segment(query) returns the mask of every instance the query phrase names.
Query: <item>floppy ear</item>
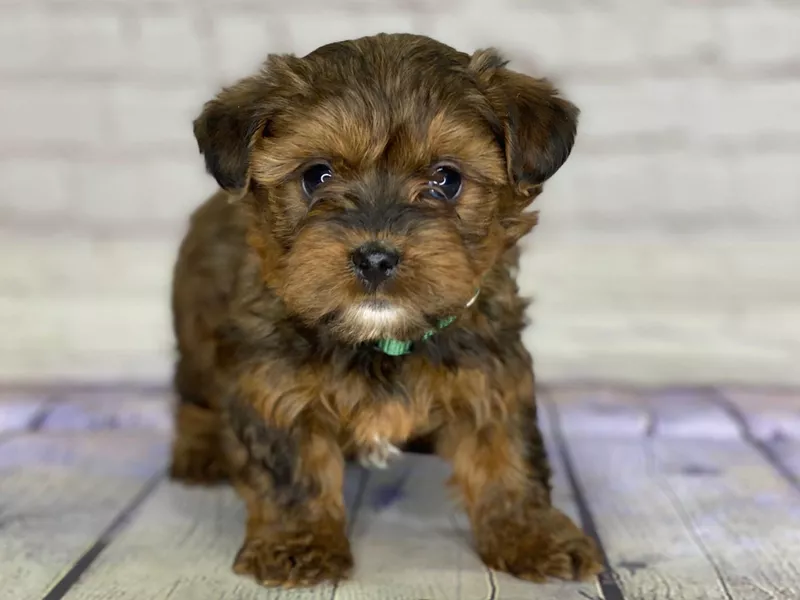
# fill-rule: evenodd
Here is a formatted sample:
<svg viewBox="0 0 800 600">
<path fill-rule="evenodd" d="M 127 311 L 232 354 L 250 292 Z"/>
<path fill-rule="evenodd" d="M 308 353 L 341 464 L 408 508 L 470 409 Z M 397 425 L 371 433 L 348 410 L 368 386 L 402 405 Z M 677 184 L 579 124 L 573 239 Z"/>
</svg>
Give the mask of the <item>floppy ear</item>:
<svg viewBox="0 0 800 600">
<path fill-rule="evenodd" d="M 559 91 L 546 79 L 538 79 L 507 69 L 506 63 L 494 49 L 477 51 L 472 57 L 470 66 L 485 86 L 485 93 L 498 119 L 505 153 L 509 179 L 521 193 L 527 194 L 531 188 L 544 182 L 557 172 L 570 155 L 574 143 L 580 109 L 566 99 L 559 97 Z"/>
<path fill-rule="evenodd" d="M 232 86 L 225 88 L 214 98 L 205 104 L 201 114 L 193 121 L 194 133 L 200 151 L 204 157 L 206 169 L 216 180 L 221 187 L 235 197 L 240 198 L 249 191 L 251 152 L 257 138 L 264 134 L 268 126 L 268 120 L 273 110 L 271 98 L 271 85 L 264 70 L 258 75 L 244 79 Z"/>
</svg>

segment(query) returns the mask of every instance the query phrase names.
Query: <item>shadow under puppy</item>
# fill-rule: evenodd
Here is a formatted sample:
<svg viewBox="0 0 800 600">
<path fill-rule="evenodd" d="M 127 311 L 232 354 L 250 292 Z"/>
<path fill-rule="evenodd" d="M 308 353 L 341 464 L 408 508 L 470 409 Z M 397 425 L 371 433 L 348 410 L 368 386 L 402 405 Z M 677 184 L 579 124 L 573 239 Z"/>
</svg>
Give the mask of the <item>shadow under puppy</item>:
<svg viewBox="0 0 800 600">
<path fill-rule="evenodd" d="M 175 267 L 172 306 L 179 353 L 174 382 L 179 396 L 171 472 L 175 479 L 202 484 L 229 478 L 247 505 L 246 536 L 233 568 L 267 585 L 297 586 L 345 578 L 353 567 L 342 491 L 345 460 L 352 456 L 379 463 L 397 446 L 425 436 L 452 465 L 452 479 L 471 522 L 476 549 L 487 565 L 536 582 L 550 577 L 587 578 L 601 569 L 595 545 L 569 518 L 552 506 L 548 464 L 537 424 L 531 358 L 521 342 L 525 308 L 514 279 L 518 240 L 535 226 L 536 214 L 523 212 L 570 154 L 576 130 L 578 108 L 560 97 L 549 82 L 511 71 L 493 49 L 464 54 L 424 36 L 384 34 L 324 46 L 304 57 L 271 55 L 257 74 L 219 92 L 193 124 L 208 170 L 223 189 L 194 212 Z"/>
</svg>

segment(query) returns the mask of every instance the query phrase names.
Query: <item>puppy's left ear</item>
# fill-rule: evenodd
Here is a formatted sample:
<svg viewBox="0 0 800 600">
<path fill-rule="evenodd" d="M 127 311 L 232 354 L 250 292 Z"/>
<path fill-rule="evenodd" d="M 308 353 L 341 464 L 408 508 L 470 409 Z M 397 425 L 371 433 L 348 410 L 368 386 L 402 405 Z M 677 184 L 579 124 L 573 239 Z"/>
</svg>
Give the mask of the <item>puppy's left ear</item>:
<svg viewBox="0 0 800 600">
<path fill-rule="evenodd" d="M 498 120 L 506 157 L 509 179 L 521 193 L 527 195 L 532 188 L 544 182 L 555 174 L 569 157 L 574 144 L 578 123 L 579 109 L 569 101 L 559 96 L 558 90 L 546 79 L 537 79 L 506 68 L 506 61 L 493 49 L 477 51 L 472 57 L 470 67 L 483 83 L 486 95 Z"/>
</svg>

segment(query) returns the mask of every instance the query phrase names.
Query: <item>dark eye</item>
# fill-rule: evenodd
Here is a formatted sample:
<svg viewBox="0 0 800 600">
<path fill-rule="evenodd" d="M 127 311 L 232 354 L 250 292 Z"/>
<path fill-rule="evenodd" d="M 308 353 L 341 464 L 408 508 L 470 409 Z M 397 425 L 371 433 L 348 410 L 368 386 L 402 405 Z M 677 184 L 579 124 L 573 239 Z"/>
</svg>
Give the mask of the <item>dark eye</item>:
<svg viewBox="0 0 800 600">
<path fill-rule="evenodd" d="M 429 187 L 428 193 L 431 198 L 447 201 L 453 201 L 458 197 L 462 189 L 462 178 L 459 172 L 453 168 L 448 166 L 440 166 L 433 171 L 428 183 Z"/>
<path fill-rule="evenodd" d="M 309 197 L 311 197 L 316 189 L 321 185 L 333 177 L 333 173 L 330 167 L 325 164 L 321 163 L 309 167 L 302 175 L 302 187 L 305 194 Z"/>
</svg>

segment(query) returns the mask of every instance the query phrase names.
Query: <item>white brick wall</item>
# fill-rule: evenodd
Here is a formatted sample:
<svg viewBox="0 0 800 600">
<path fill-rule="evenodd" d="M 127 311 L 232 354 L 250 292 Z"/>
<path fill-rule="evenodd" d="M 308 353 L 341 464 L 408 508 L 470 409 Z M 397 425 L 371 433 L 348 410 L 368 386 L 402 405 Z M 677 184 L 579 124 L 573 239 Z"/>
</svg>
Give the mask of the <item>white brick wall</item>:
<svg viewBox="0 0 800 600">
<path fill-rule="evenodd" d="M 205 73 L 204 47 L 209 42 L 200 35 L 200 21 L 193 14 L 180 13 L 165 15 L 158 14 L 144 15 L 134 21 L 135 33 L 132 49 L 132 68 L 143 80 L 151 76 L 157 79 L 168 78 L 176 78 L 181 81 L 191 82 L 201 80 Z"/>
<path fill-rule="evenodd" d="M 82 11 L 76 14 L 53 15 L 46 19 L 48 39 L 41 45 L 50 50 L 49 62 L 53 70 L 61 70 L 88 75 L 110 75 L 127 66 L 127 42 L 123 34 L 124 19 L 121 15 L 107 13 L 93 14 Z"/>
<path fill-rule="evenodd" d="M 191 133 L 191 121 L 218 86 L 250 73 L 270 51 L 306 52 L 325 42 L 383 31 L 417 31 L 469 50 L 490 44 L 505 50 L 519 68 L 551 74 L 584 111 L 576 152 L 541 198 L 542 224 L 529 242 L 521 277 L 524 290 L 537 296 L 529 336 L 543 379 L 589 377 L 645 380 L 800 382 L 800 213 L 800 4 L 786 0 L 498 0 L 489 10 L 482 0 L 344 0 L 334 3 L 311 0 L 1 0 L 0 5 L 0 327 L 0 379 L 65 378 L 165 378 L 170 352 L 168 284 L 175 248 L 189 211 L 215 188 L 204 170 Z"/>
<path fill-rule="evenodd" d="M 762 67 L 773 68 L 777 66 L 790 65 L 798 60 L 798 31 L 800 31 L 800 10 L 790 2 L 762 3 L 754 6 L 747 4 L 727 10 L 720 19 L 721 39 L 721 55 L 730 65 L 746 67 Z"/>
<path fill-rule="evenodd" d="M 187 125 L 196 117 L 198 106 L 205 98 L 194 89 L 181 87 L 172 87 L 166 84 L 134 84 L 126 82 L 112 86 L 110 90 L 110 104 L 113 126 L 112 136 L 120 148 L 139 149 L 144 151 L 155 146 L 161 146 L 173 149 L 176 155 L 188 154 L 197 148 L 193 138 L 186 133 Z"/>
<path fill-rule="evenodd" d="M 42 81 L 19 83 L 4 89 L 0 97 L 0 128 L 3 146 L 0 153 L 13 156 L 18 149 L 33 153 L 41 149 L 45 151 L 52 144 L 60 147 L 99 148 L 107 142 L 109 114 L 107 98 L 108 90 L 102 86 Z"/>
</svg>

